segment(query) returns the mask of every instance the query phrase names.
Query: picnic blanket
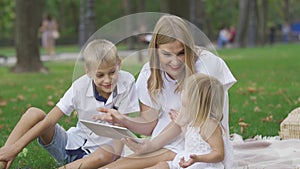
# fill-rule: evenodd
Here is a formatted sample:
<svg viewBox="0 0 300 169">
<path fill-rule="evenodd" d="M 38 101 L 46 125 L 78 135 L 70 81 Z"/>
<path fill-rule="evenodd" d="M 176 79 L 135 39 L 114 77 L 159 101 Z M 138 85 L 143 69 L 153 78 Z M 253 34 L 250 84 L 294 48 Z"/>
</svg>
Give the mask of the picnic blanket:
<svg viewBox="0 0 300 169">
<path fill-rule="evenodd" d="M 233 169 L 300 169 L 300 140 L 298 139 L 283 140 L 277 139 L 253 139 L 249 140 L 233 139 L 234 159 Z"/>
</svg>

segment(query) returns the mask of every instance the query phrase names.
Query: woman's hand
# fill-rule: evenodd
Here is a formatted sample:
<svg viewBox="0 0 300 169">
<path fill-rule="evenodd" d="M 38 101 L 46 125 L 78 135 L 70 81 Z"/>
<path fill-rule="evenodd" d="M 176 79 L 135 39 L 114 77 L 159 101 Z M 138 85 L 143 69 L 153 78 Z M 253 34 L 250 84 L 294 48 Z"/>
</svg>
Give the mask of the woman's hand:
<svg viewBox="0 0 300 169">
<path fill-rule="evenodd" d="M 152 152 L 156 150 L 154 146 L 150 140 L 146 139 L 141 139 L 138 144 L 138 142 L 129 138 L 125 138 L 121 139 L 122 143 L 126 144 L 135 154 L 139 155 L 148 153 Z"/>
<path fill-rule="evenodd" d="M 123 126 L 124 126 L 123 121 L 125 119 L 124 115 L 120 114 L 117 110 L 108 108 L 98 108 L 97 110 L 100 112 L 104 113 L 102 114 L 93 116 L 92 118 L 95 120 L 100 120 L 108 122 L 114 125 Z"/>
</svg>

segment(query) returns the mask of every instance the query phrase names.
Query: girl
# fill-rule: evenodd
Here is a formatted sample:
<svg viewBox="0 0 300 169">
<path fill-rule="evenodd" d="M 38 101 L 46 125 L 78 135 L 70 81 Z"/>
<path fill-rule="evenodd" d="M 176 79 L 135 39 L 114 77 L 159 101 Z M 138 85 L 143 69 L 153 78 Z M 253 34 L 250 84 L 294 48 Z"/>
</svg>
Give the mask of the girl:
<svg viewBox="0 0 300 169">
<path fill-rule="evenodd" d="M 140 72 L 136 85 L 141 105 L 141 109 L 140 116 L 135 118 L 130 118 L 122 115 L 115 110 L 111 109 L 101 109 L 102 112 L 106 112 L 106 114 L 98 117 L 99 119 L 120 124 L 138 133 L 145 135 L 150 135 L 152 139 L 159 135 L 168 125 L 172 121 L 168 114 L 178 111 L 181 104 L 180 97 L 180 93 L 184 80 L 191 75 L 200 72 L 217 78 L 223 84 L 225 99 L 225 103 L 222 112 L 224 116 L 222 122 L 226 131 L 228 131 L 228 90 L 236 81 L 224 61 L 209 51 L 196 47 L 189 27 L 185 21 L 177 16 L 169 15 L 164 15 L 158 21 L 154 29 L 152 38 L 149 45 L 149 50 L 150 62 L 145 64 Z M 184 144 L 184 139 L 180 136 L 167 144 L 161 149 L 149 154 L 140 156 L 133 155 L 122 158 L 102 168 L 118 169 L 135 168 L 139 169 L 152 166 L 161 161 L 168 161 L 173 160 L 177 153 L 183 150 Z"/>
<path fill-rule="evenodd" d="M 222 112 L 224 101 L 224 93 L 222 84 L 215 78 L 202 74 L 196 74 L 189 77 L 186 81 L 181 95 L 182 103 L 179 116 L 174 122 L 171 122 L 172 126 L 151 141 L 146 141 L 142 144 L 134 144 L 130 139 L 125 139 L 123 142 L 127 144 L 130 148 L 140 154 L 158 149 L 178 135 L 183 130 L 185 130 L 185 144 L 184 151 L 177 154 L 173 161 L 162 162 L 151 168 L 156 168 L 161 169 L 165 168 L 172 169 L 186 168 L 193 169 L 224 169 L 224 165 L 227 164 L 226 168 L 230 169 L 230 161 L 224 161 L 224 155 L 228 160 L 232 154 L 230 150 L 228 137 L 224 132 L 221 122 L 223 116 Z M 224 145 L 225 147 L 226 157 L 224 151 Z"/>
</svg>

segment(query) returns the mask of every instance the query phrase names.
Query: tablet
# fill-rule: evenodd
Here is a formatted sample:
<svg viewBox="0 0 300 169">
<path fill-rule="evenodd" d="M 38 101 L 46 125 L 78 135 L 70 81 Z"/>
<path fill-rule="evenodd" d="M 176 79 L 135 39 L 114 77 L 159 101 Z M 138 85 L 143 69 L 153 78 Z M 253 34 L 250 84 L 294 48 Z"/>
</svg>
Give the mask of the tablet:
<svg viewBox="0 0 300 169">
<path fill-rule="evenodd" d="M 111 125 L 99 122 L 96 122 L 84 120 L 81 120 L 79 121 L 83 124 L 97 135 L 111 138 L 120 140 L 122 138 L 130 138 L 139 143 L 141 143 L 141 140 L 134 134 L 129 130 L 127 128 Z"/>
</svg>

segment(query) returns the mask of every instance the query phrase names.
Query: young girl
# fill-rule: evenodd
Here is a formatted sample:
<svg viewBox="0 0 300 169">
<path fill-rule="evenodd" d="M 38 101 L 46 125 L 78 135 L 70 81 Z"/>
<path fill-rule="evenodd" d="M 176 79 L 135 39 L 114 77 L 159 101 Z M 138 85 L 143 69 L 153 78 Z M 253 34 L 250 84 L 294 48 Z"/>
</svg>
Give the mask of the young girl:
<svg viewBox="0 0 300 169">
<path fill-rule="evenodd" d="M 226 131 L 228 131 L 228 90 L 236 81 L 224 61 L 209 51 L 196 47 L 189 27 L 183 19 L 173 15 L 164 15 L 158 21 L 154 29 L 152 38 L 149 45 L 148 52 L 149 50 L 150 61 L 143 66 L 136 83 L 139 97 L 141 104 L 141 109 L 140 116 L 136 118 L 129 118 L 119 114 L 116 110 L 111 109 L 101 110 L 108 113 L 99 119 L 121 124 L 134 131 L 146 135 L 150 135 L 153 139 L 160 134 L 172 121 L 167 113 L 178 111 L 181 104 L 180 93 L 184 80 L 191 75 L 197 73 L 203 73 L 217 78 L 222 84 L 224 88 L 225 102 L 222 112 L 224 116 L 222 122 Z M 183 150 L 184 144 L 184 139 L 179 136 L 157 151 L 147 155 L 139 156 L 134 155 L 122 158 L 102 168 L 117 169 L 138 169 L 152 166 L 161 161 L 168 161 L 173 160 L 177 153 Z"/>
<path fill-rule="evenodd" d="M 83 51 L 86 70 L 86 74 L 76 80 L 52 110 L 47 114 L 39 108 L 30 108 L 24 113 L 4 145 L 0 150 L 0 161 L 4 161 L 8 162 L 6 168 L 9 168 L 15 158 L 23 148 L 36 138 L 41 146 L 48 151 L 59 164 L 66 164 L 63 168 L 97 168 L 113 161 L 120 156 L 124 146 L 121 142 L 105 137 L 98 136 L 78 121 L 76 126 L 72 127 L 67 131 L 58 124 L 59 119 L 64 115 L 70 116 L 73 111 L 77 111 L 78 120 L 88 120 L 93 121 L 93 116 L 100 113 L 96 110 L 100 107 L 104 107 L 117 109 L 122 114 L 126 114 L 139 111 L 139 106 L 135 88 L 135 79 L 130 73 L 120 70 L 121 62 L 114 44 L 104 39 L 97 39 L 89 42 Z"/>
<path fill-rule="evenodd" d="M 162 162 L 155 166 L 150 167 L 160 169 L 166 168 L 175 169 L 185 168 L 194 169 L 224 169 L 224 165 L 227 164 L 226 168 L 230 169 L 230 161 L 224 161 L 224 156 L 231 156 L 232 154 L 229 144 L 229 140 L 223 129 L 221 122 L 223 116 L 222 112 L 224 101 L 224 93 L 222 84 L 215 78 L 202 74 L 196 74 L 189 77 L 185 82 L 181 96 L 182 104 L 179 115 L 168 129 L 164 131 L 158 136 L 151 141 L 147 141 L 143 144 L 134 144 L 129 139 L 125 139 L 124 142 L 135 151 L 140 154 L 158 149 L 178 135 L 181 131 L 185 130 L 185 144 L 184 151 L 177 154 L 173 161 Z M 230 157 L 226 157 L 228 160 Z"/>
</svg>

